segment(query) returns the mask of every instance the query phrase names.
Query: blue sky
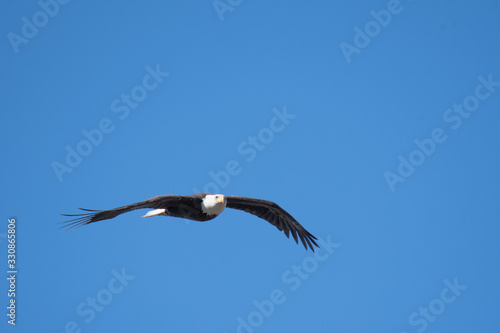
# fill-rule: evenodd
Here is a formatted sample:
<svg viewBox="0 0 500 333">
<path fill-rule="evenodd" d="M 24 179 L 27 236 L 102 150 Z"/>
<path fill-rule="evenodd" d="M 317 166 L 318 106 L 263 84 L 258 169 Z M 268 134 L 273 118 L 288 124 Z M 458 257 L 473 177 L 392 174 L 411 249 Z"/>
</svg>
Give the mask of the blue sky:
<svg viewBox="0 0 500 333">
<path fill-rule="evenodd" d="M 190 3 L 183 1 L 108 3 L 43 0 L 1 3 L 1 90 L 2 198 L 0 238 L 1 332 L 310 332 L 435 332 L 498 331 L 500 260 L 499 160 L 500 82 L 499 1 L 429 1 L 281 2 L 225 0 Z M 192 194 L 198 189 L 277 201 L 322 242 L 315 255 L 264 221 L 243 212 L 228 210 L 208 224 L 164 217 L 143 219 L 141 210 L 65 233 L 57 229 L 63 213 L 77 213 L 77 208 L 110 209 L 163 194 Z M 7 264 L 8 220 L 15 218 L 16 268 L 15 298 L 8 296 Z M 16 327 L 7 322 L 10 300 L 16 301 Z"/>
</svg>

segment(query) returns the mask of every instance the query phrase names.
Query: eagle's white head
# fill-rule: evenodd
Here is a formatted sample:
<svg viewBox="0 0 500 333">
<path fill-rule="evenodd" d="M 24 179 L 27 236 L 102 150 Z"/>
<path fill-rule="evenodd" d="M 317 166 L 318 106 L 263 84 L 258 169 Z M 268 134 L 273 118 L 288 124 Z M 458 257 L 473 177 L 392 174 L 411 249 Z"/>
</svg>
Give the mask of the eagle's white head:
<svg viewBox="0 0 500 333">
<path fill-rule="evenodd" d="M 226 200 L 223 194 L 207 194 L 202 200 L 201 207 L 202 205 L 202 211 L 207 214 L 210 215 L 219 215 L 225 209 L 226 205 Z"/>
</svg>

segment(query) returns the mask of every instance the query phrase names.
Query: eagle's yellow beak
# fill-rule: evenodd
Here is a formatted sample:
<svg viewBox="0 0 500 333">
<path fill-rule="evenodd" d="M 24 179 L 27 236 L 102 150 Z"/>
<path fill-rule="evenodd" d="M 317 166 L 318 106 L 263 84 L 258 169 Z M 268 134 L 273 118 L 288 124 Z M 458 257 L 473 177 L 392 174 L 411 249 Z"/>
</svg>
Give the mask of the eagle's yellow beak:
<svg viewBox="0 0 500 333">
<path fill-rule="evenodd" d="M 217 203 L 224 203 L 225 199 L 225 197 L 223 195 L 219 195 L 216 200 Z"/>
</svg>

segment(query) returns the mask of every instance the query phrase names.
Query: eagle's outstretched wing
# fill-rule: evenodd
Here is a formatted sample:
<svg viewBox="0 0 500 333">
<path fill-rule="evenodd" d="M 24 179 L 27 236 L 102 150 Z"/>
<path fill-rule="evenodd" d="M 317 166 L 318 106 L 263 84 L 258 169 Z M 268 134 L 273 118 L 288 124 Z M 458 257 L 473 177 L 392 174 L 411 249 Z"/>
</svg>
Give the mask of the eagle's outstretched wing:
<svg viewBox="0 0 500 333">
<path fill-rule="evenodd" d="M 318 244 L 314 241 L 318 239 L 311 234 L 285 210 L 275 203 L 271 201 L 237 196 L 225 196 L 227 203 L 226 207 L 245 211 L 265 220 L 277 227 L 281 232 L 282 230 L 289 239 L 289 233 L 291 232 L 293 237 L 298 245 L 298 237 L 300 239 L 306 249 L 309 247 L 314 253 L 313 244 L 319 248 Z"/>
<path fill-rule="evenodd" d="M 80 227 L 84 225 L 103 220 L 111 219 L 121 214 L 135 210 L 144 208 L 159 209 L 175 205 L 182 205 L 184 200 L 192 200 L 192 198 L 176 195 L 162 195 L 153 197 L 144 201 L 124 206 L 109 210 L 99 211 L 101 210 L 92 210 L 79 208 L 87 213 L 75 214 L 61 214 L 64 216 L 75 217 L 68 221 L 62 222 L 63 226 L 60 228 L 65 228 L 68 230 Z M 167 211 L 165 215 L 169 215 Z"/>
</svg>

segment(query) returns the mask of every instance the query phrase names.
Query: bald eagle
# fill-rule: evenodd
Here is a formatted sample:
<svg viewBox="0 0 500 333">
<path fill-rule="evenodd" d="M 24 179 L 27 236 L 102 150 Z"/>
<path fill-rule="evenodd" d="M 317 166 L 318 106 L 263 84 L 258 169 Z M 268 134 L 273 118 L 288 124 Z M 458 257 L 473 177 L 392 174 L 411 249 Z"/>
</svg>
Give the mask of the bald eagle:
<svg viewBox="0 0 500 333">
<path fill-rule="evenodd" d="M 153 197 L 144 201 L 109 210 L 102 211 L 79 208 L 87 213 L 79 214 L 62 214 L 63 216 L 75 217 L 69 221 L 63 222 L 65 225 L 61 227 L 67 230 L 103 220 L 111 219 L 121 214 L 138 209 L 149 208 L 154 210 L 148 212 L 142 217 L 163 216 L 169 216 L 188 219 L 198 221 L 208 221 L 218 216 L 227 207 L 244 211 L 254 215 L 267 221 L 275 226 L 289 238 L 290 232 L 298 245 L 299 237 L 306 250 L 309 248 L 314 252 L 314 245 L 319 248 L 316 242 L 317 238 L 311 234 L 287 212 L 274 202 L 259 199 L 236 196 L 225 196 L 221 194 L 212 194 L 204 192 L 186 196 L 178 195 L 165 195 Z"/>
</svg>

